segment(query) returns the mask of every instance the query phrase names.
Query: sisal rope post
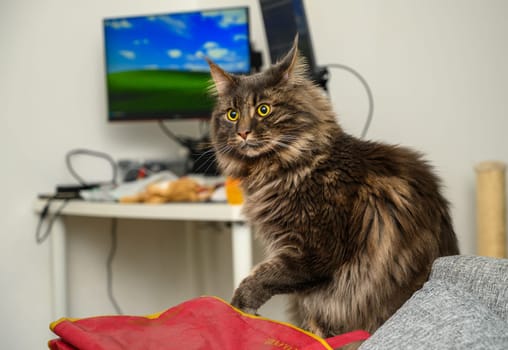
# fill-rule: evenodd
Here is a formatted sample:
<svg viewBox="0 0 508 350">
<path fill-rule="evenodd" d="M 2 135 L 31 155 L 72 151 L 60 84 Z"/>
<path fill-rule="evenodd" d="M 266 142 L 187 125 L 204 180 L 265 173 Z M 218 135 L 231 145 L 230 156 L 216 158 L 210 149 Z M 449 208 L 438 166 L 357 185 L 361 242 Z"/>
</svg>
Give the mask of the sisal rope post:
<svg viewBox="0 0 508 350">
<path fill-rule="evenodd" d="M 506 188 L 505 177 L 506 167 L 504 163 L 493 161 L 487 161 L 475 165 L 476 177 L 476 205 L 477 227 L 477 255 L 501 258 L 506 257 Z"/>
</svg>

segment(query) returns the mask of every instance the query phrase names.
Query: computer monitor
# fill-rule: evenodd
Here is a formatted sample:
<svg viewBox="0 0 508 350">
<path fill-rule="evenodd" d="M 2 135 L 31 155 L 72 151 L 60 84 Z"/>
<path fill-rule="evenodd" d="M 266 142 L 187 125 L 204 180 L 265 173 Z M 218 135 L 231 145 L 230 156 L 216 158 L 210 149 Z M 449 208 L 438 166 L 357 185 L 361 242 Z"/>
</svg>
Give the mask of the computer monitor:
<svg viewBox="0 0 508 350">
<path fill-rule="evenodd" d="M 108 121 L 183 119 L 209 118 L 214 102 L 208 91 L 210 80 L 209 68 L 204 56 L 208 57 L 229 73 L 246 74 L 251 71 L 249 25 L 249 12 L 247 7 L 237 7 L 188 12 L 125 17 L 107 18 L 103 20 L 108 110 Z"/>
</svg>

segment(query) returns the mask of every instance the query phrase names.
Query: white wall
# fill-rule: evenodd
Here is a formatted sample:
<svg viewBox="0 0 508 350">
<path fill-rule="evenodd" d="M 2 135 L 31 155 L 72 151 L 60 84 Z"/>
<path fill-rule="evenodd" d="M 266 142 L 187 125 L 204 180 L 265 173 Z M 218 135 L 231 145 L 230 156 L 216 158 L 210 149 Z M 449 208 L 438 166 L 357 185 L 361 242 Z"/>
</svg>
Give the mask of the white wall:
<svg viewBox="0 0 508 350">
<path fill-rule="evenodd" d="M 34 234 L 37 218 L 30 209 L 36 193 L 51 191 L 56 183 L 73 182 L 64 165 L 64 154 L 72 148 L 85 147 L 108 152 L 116 159 L 131 157 L 166 157 L 179 152 L 174 143 L 163 136 L 153 123 L 113 124 L 106 123 L 101 19 L 107 16 L 149 13 L 240 4 L 252 4 L 253 38 L 258 48 L 266 49 L 256 0 L 226 1 L 198 0 L 182 2 L 155 1 L 127 2 L 118 0 L 81 2 L 57 0 L 34 1 L 8 0 L 0 2 L 0 157 L 2 162 L 1 188 L 5 198 L 0 205 L 0 276 L 1 300 L 0 337 L 4 348 L 26 349 L 43 347 L 50 334 L 46 327 L 57 315 L 51 315 L 50 262 L 50 243 L 35 245 Z M 314 0 L 305 2 L 318 63 L 343 63 L 353 66 L 367 78 L 374 92 L 376 111 L 369 138 L 413 146 L 425 152 L 443 178 L 463 253 L 474 253 L 474 163 L 486 159 L 508 160 L 508 143 L 504 134 L 508 127 L 508 104 L 506 97 L 508 77 L 508 49 L 504 38 L 508 25 L 502 16 L 508 12 L 508 3 L 504 1 L 451 0 L 447 1 L 358 1 Z M 128 312 L 141 314 L 157 311 L 202 290 L 216 291 L 214 284 L 229 285 L 229 277 L 206 275 L 203 283 L 188 279 L 170 264 L 172 254 L 187 260 L 190 254 L 198 250 L 206 255 L 217 249 L 216 267 L 227 269 L 228 236 L 219 233 L 207 241 L 167 237 L 165 223 L 137 223 L 120 235 L 118 259 L 115 263 L 116 289 Z M 94 234 L 88 238 L 78 230 L 69 237 L 71 310 L 76 315 L 112 312 L 105 295 L 104 259 L 108 247 L 107 222 L 69 219 L 66 226 L 93 228 Z M 329 86 L 332 100 L 346 129 L 359 135 L 367 108 L 362 86 L 347 73 L 333 70 Z M 177 123 L 172 126 L 180 133 L 196 133 L 195 124 Z M 145 227 L 154 231 L 145 241 L 134 235 Z M 101 177 L 107 176 L 107 170 L 95 164 L 90 168 Z M 171 282 L 185 285 L 185 289 L 164 297 L 173 290 Z M 152 253 L 164 255 L 166 246 L 169 253 L 159 262 Z M 217 291 L 227 297 L 227 287 Z M 146 276 L 141 288 L 139 275 Z"/>
</svg>

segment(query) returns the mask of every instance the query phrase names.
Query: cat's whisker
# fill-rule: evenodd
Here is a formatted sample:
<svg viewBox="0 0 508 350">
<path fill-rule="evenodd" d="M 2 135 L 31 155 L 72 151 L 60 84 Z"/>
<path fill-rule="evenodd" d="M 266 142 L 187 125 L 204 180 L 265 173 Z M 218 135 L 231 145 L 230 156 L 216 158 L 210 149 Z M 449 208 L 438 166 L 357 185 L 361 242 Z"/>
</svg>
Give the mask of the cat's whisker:
<svg viewBox="0 0 508 350">
<path fill-rule="evenodd" d="M 214 151 L 213 149 L 208 149 L 204 152 L 199 153 L 195 153 L 192 155 L 199 155 L 199 157 L 195 160 L 197 161 L 201 160 L 204 157 L 210 154 L 211 153 L 215 152 Z"/>
<path fill-rule="evenodd" d="M 234 148 L 231 146 L 227 144 L 222 144 L 216 151 L 216 153 L 227 154 L 231 153 L 232 152 Z"/>
<path fill-rule="evenodd" d="M 213 148 L 209 148 L 204 152 L 202 152 L 196 160 L 193 161 L 196 162 L 196 163 L 202 159 L 209 159 L 201 165 L 199 167 L 194 170 L 198 171 L 202 171 L 204 166 L 206 165 L 206 169 L 204 169 L 203 173 L 207 173 L 210 168 L 215 164 L 215 151 Z M 210 157 L 209 158 L 210 154 L 214 155 Z"/>
<path fill-rule="evenodd" d="M 209 158 L 207 164 L 208 162 L 208 164 L 205 170 L 204 171 L 205 174 L 207 174 L 211 167 L 215 165 L 216 162 L 215 161 L 216 159 L 214 155 L 213 159 L 211 158 Z M 199 168 L 198 170 L 200 170 Z"/>
</svg>

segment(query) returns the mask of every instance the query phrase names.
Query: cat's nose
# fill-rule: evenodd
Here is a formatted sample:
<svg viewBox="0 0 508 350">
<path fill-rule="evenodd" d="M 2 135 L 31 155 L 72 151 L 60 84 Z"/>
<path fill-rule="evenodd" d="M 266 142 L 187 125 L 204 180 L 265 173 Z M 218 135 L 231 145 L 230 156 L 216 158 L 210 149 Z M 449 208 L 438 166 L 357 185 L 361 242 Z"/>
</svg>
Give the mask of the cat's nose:
<svg viewBox="0 0 508 350">
<path fill-rule="evenodd" d="M 245 140 L 247 139 L 248 134 L 252 133 L 251 132 L 250 130 L 247 130 L 243 131 L 237 132 L 239 133 L 237 134 Z"/>
</svg>

